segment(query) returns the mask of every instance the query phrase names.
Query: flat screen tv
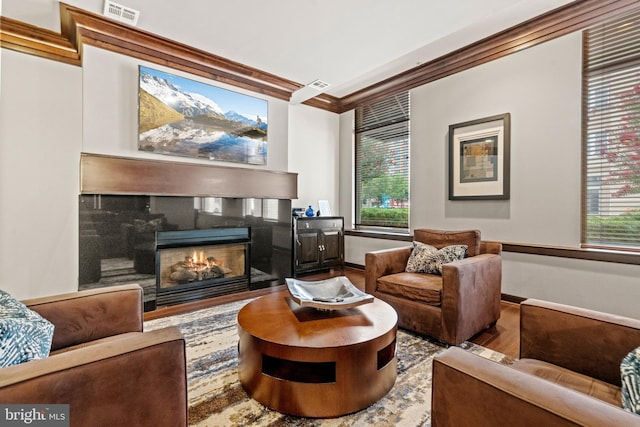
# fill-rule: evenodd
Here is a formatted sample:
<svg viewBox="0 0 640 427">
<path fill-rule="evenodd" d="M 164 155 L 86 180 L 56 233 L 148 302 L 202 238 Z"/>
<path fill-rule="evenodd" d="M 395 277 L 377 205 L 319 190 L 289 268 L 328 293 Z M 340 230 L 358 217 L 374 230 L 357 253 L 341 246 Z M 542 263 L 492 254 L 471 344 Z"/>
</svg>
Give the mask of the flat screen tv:
<svg viewBox="0 0 640 427">
<path fill-rule="evenodd" d="M 268 101 L 143 66 L 139 66 L 139 97 L 138 108 L 139 116 L 138 127 L 139 131 L 138 150 L 163 154 L 260 165 L 265 165 L 267 160 Z"/>
</svg>

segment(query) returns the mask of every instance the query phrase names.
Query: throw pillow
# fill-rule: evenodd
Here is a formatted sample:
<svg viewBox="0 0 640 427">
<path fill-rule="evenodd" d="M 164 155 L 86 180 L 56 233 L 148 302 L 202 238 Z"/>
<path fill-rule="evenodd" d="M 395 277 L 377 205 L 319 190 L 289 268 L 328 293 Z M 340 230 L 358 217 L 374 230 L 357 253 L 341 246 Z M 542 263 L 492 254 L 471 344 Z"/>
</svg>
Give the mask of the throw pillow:
<svg viewBox="0 0 640 427">
<path fill-rule="evenodd" d="M 53 337 L 54 325 L 37 313 L 33 311 L 4 291 L 0 290 L 0 368 L 21 363 L 35 359 L 46 358 L 49 354 Z"/>
<path fill-rule="evenodd" d="M 407 272 L 415 273 L 424 272 L 430 262 L 432 262 L 437 251 L 436 247 L 418 242 L 414 242 L 412 251 L 406 265 L 405 270 Z"/>
<path fill-rule="evenodd" d="M 630 352 L 627 356 L 624 357 L 621 363 L 622 403 L 623 408 L 628 411 L 633 413 L 640 414 L 640 347 Z"/>
<path fill-rule="evenodd" d="M 407 263 L 405 270 L 407 272 L 412 272 L 434 274 L 442 274 L 442 265 L 465 258 L 467 245 L 453 245 L 447 246 L 439 250 L 433 246 L 419 242 L 414 242 L 414 247 Z"/>
</svg>

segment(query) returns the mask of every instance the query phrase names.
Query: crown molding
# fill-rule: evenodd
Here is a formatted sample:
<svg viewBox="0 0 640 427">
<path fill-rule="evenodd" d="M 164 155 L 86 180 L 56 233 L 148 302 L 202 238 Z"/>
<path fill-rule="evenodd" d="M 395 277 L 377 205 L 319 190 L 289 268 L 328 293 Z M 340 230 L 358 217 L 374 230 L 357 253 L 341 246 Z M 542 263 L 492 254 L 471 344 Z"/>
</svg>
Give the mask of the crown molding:
<svg viewBox="0 0 640 427">
<path fill-rule="evenodd" d="M 305 86 L 277 76 L 124 24 L 64 3 L 60 3 L 61 34 L 4 17 L 0 17 L 0 47 L 6 48 L 75 65 L 81 65 L 83 44 L 87 44 L 262 94 L 289 101 L 293 92 Z M 340 98 L 325 94 L 321 94 L 302 103 L 336 113 L 342 113 L 354 109 L 357 105 L 374 101 L 401 91 L 409 90 L 434 81 L 591 26 L 619 14 L 631 11 L 640 7 L 640 0 L 578 0 L 527 21 L 508 29 Z"/>
<path fill-rule="evenodd" d="M 445 77 L 506 56 L 588 27 L 622 13 L 637 9 L 640 5 L 640 0 L 582 0 L 573 2 L 452 52 L 341 98 L 339 105 L 339 113 L 354 109 L 357 105 L 374 101 L 401 91 L 409 90 Z"/>
<path fill-rule="evenodd" d="M 301 103 L 306 105 L 336 113 L 342 113 L 341 108 L 340 99 L 336 97 L 324 93 L 309 99 Z"/>
<path fill-rule="evenodd" d="M 60 34 L 53 31 L 28 24 L 6 17 L 0 16 L 0 47 L 9 49 L 25 53 L 74 65 L 81 65 L 80 56 L 75 46 L 66 38 Z"/>
<path fill-rule="evenodd" d="M 207 52 L 109 19 L 93 13 L 60 2 L 62 35 L 68 38 L 82 56 L 82 45 L 86 44 L 183 71 L 209 79 L 288 101 L 292 93 L 303 86 L 303 85 Z"/>
</svg>

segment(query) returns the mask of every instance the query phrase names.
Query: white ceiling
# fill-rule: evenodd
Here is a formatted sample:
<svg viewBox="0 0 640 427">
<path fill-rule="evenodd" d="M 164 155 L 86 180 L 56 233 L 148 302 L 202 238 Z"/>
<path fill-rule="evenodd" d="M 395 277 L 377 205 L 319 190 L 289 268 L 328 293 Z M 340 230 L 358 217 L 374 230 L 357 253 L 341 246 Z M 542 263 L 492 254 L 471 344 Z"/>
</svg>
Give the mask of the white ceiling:
<svg viewBox="0 0 640 427">
<path fill-rule="evenodd" d="M 324 92 L 334 96 L 341 97 L 372 84 L 568 3 L 573 0 L 284 0 L 229 0 L 225 1 L 197 0 L 164 1 L 154 0 L 116 0 L 116 2 L 142 12 L 136 27 L 302 84 L 319 79 L 331 84 Z M 2 15 L 60 32 L 58 0 L 0 0 Z M 105 0 L 67 0 L 66 3 L 97 13 L 102 13 Z M 302 89 L 293 99 L 300 100 L 316 95 L 317 91 Z"/>
</svg>

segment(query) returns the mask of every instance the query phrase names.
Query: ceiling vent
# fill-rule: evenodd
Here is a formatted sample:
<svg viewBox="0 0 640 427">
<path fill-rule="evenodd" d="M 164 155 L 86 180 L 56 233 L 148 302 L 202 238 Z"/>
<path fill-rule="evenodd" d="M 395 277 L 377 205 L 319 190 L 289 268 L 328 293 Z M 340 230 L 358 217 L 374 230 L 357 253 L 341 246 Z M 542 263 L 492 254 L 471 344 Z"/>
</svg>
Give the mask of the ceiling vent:
<svg viewBox="0 0 640 427">
<path fill-rule="evenodd" d="M 106 0 L 104 6 L 103 14 L 107 17 L 114 19 L 121 22 L 135 26 L 137 23 L 140 13 L 139 11 L 133 9 L 116 3 L 109 0 Z"/>
<path fill-rule="evenodd" d="M 319 91 L 324 91 L 330 84 L 321 80 L 318 79 L 306 85 L 309 87 Z"/>
</svg>

